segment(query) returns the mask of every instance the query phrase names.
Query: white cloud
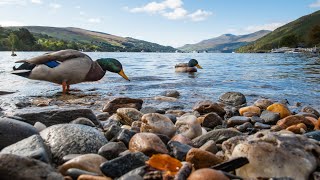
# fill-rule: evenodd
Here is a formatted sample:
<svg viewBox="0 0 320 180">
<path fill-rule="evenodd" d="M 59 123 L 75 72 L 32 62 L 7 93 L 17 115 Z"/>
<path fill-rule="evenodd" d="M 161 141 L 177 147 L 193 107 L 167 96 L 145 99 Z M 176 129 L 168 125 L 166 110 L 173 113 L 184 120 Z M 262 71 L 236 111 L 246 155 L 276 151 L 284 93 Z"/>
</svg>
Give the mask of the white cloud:
<svg viewBox="0 0 320 180">
<path fill-rule="evenodd" d="M 88 19 L 88 22 L 93 23 L 100 23 L 101 21 L 101 19 L 99 18 L 92 18 Z"/>
<path fill-rule="evenodd" d="M 86 14 L 84 11 L 80 11 L 79 14 L 82 16 Z"/>
<path fill-rule="evenodd" d="M 0 0 L 0 6 L 3 5 L 26 5 L 26 1 L 24 0 Z"/>
<path fill-rule="evenodd" d="M 317 0 L 317 1 L 309 5 L 310 8 L 315 8 L 320 7 L 320 0 Z"/>
<path fill-rule="evenodd" d="M 54 9 L 58 9 L 61 8 L 61 5 L 56 3 L 50 3 L 49 6 L 50 7 Z"/>
<path fill-rule="evenodd" d="M 197 11 L 193 13 L 188 15 L 191 19 L 193 21 L 202 21 L 204 20 L 211 15 L 212 15 L 212 12 L 206 11 L 200 9 L 198 10 Z"/>
<path fill-rule="evenodd" d="M 244 28 L 238 29 L 234 28 L 230 28 L 226 30 L 226 32 L 238 35 L 247 34 L 255 32 L 262 30 L 268 30 L 272 31 L 279 27 L 280 27 L 286 24 L 286 22 L 273 22 L 275 23 L 271 23 L 259 25 L 251 25 Z"/>
<path fill-rule="evenodd" d="M 75 6 L 76 9 L 80 9 L 82 7 L 78 5 L 79 6 Z"/>
<path fill-rule="evenodd" d="M 204 20 L 213 13 L 210 13 L 212 12 L 202 10 L 198 10 L 193 13 L 189 14 L 187 10 L 183 8 L 183 1 L 181 0 L 164 0 L 161 2 L 156 2 L 154 1 L 147 4 L 143 6 L 130 9 L 131 8 L 125 7 L 123 9 L 128 11 L 132 13 L 141 13 L 158 14 L 168 19 L 173 20 L 189 19 L 192 21 L 200 21 Z"/>
<path fill-rule="evenodd" d="M 0 21 L 0 26 L 6 27 L 9 26 L 23 26 L 25 25 L 21 22 L 16 21 L 12 21 L 8 20 L 9 21 Z"/>
<path fill-rule="evenodd" d="M 42 1 L 40 0 L 31 0 L 31 3 L 38 4 L 42 4 Z"/>
<path fill-rule="evenodd" d="M 174 11 L 166 13 L 161 14 L 164 15 L 162 16 L 169 18 L 167 19 L 175 20 L 184 19 L 186 17 L 187 13 L 187 11 L 185 9 L 181 8 L 178 8 L 174 9 Z"/>
</svg>

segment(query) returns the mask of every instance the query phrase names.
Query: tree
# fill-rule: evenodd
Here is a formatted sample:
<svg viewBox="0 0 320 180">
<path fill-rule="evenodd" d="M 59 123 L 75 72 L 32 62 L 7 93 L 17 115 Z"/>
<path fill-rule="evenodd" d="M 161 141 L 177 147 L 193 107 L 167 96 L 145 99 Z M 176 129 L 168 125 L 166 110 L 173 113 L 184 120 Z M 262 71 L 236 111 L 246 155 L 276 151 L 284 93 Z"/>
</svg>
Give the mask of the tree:
<svg viewBox="0 0 320 180">
<path fill-rule="evenodd" d="M 311 30 L 309 34 L 309 38 L 311 43 L 313 44 L 311 45 L 315 45 L 320 44 L 320 25 L 315 25 Z"/>
<path fill-rule="evenodd" d="M 8 38 L 8 39 L 11 45 L 12 55 L 13 57 L 15 55 L 14 51 L 18 46 L 19 41 L 18 36 L 14 33 L 10 33 L 10 34 Z"/>
<path fill-rule="evenodd" d="M 292 34 L 293 35 L 287 35 L 281 38 L 280 43 L 281 46 L 294 47 L 296 47 L 298 43 L 298 38 L 297 36 Z"/>
</svg>

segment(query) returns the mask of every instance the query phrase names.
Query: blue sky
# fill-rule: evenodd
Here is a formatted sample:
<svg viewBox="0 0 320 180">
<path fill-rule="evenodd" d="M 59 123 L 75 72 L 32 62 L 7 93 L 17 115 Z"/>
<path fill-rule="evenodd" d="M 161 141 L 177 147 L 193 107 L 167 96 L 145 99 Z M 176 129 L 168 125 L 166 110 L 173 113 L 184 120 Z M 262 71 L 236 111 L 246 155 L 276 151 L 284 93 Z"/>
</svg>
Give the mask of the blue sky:
<svg viewBox="0 0 320 180">
<path fill-rule="evenodd" d="M 320 0 L 89 0 L 10 0 L 0 0 L 0 25 L 4 26 L 17 25 L 32 25 L 62 27 L 78 27 L 86 29 L 104 32 L 116 35 L 140 39 L 158 43 L 164 45 L 170 45 L 176 47 L 186 44 L 194 43 L 228 33 L 237 34 L 245 34 L 264 29 L 272 30 L 284 24 L 320 9 Z"/>
</svg>

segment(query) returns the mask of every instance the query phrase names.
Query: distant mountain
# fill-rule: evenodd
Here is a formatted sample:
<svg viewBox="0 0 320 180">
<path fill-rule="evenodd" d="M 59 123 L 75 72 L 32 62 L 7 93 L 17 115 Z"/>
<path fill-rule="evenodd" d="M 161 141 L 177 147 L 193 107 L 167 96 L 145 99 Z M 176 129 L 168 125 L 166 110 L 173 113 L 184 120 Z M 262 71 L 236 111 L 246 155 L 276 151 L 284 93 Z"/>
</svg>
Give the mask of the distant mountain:
<svg viewBox="0 0 320 180">
<path fill-rule="evenodd" d="M 283 47 L 281 46 L 292 47 L 302 46 L 307 47 L 311 47 L 315 45 L 320 45 L 320 10 L 313 13 L 302 17 L 283 26 L 278 28 L 271 33 L 259 39 L 255 42 L 246 46 L 239 48 L 238 52 L 260 52 L 269 51 L 274 48 Z"/>
<path fill-rule="evenodd" d="M 185 45 L 182 47 L 178 48 L 179 50 L 187 52 L 198 51 L 219 52 L 232 52 L 239 48 L 240 47 L 248 44 L 262 37 L 271 32 L 272 31 L 262 30 L 254 33 L 249 34 L 245 35 L 241 35 L 225 34 L 218 37 L 206 40 L 204 40 L 198 43 L 194 44 L 189 44 Z"/>
<path fill-rule="evenodd" d="M 65 28 L 57 27 L 33 26 L 25 26 L 21 27 L 10 27 L 7 29 L 16 30 L 23 28 L 28 30 L 37 37 L 45 38 L 44 34 L 50 38 L 54 38 L 60 40 L 78 43 L 88 43 L 97 46 L 99 51 L 118 51 L 139 52 L 143 51 L 146 52 L 174 52 L 177 50 L 170 46 L 163 46 L 158 44 L 136 39 L 129 37 L 122 37 L 101 32 L 92 31 L 78 28 L 70 27 Z"/>
</svg>

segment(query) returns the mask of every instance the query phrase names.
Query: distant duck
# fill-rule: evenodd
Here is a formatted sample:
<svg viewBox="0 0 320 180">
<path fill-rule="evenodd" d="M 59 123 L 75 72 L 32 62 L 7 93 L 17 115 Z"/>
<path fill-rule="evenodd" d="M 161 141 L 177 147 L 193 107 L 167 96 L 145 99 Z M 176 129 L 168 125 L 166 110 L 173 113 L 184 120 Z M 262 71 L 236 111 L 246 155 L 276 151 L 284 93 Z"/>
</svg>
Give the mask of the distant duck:
<svg viewBox="0 0 320 180">
<path fill-rule="evenodd" d="M 201 69 L 203 68 L 199 65 L 197 60 L 196 59 L 192 59 L 187 63 L 180 63 L 176 65 L 175 66 L 175 72 L 197 72 L 197 68 Z"/>
<path fill-rule="evenodd" d="M 73 50 L 68 49 L 50 53 L 48 53 L 30 59 L 17 61 L 16 63 L 23 63 L 18 68 L 14 67 L 11 73 L 17 75 L 31 79 L 36 80 L 40 80 L 47 81 L 62 85 L 63 94 L 66 94 L 70 89 L 70 85 L 79 83 L 84 82 L 93 81 L 97 81 L 103 78 L 107 70 L 108 71 L 115 73 L 117 73 L 125 79 L 129 80 L 125 74 L 123 70 L 122 65 L 118 60 L 110 58 L 102 58 L 94 61 L 87 55 L 79 51 Z"/>
</svg>

